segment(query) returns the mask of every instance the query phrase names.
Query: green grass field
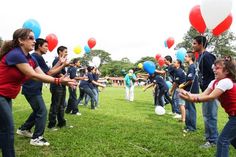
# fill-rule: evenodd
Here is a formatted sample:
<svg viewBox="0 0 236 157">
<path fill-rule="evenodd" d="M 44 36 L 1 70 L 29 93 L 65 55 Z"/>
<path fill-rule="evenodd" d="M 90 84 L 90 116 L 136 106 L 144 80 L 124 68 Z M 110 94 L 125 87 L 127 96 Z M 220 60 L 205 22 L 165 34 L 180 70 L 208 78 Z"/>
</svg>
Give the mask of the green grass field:
<svg viewBox="0 0 236 157">
<path fill-rule="evenodd" d="M 29 144 L 30 139 L 15 135 L 15 147 L 17 156 L 26 157 L 104 157 L 139 157 L 143 156 L 148 157 L 210 157 L 215 155 L 215 148 L 207 149 L 200 149 L 199 145 L 203 144 L 204 134 L 203 122 L 201 110 L 201 104 L 197 105 L 198 116 L 197 123 L 198 130 L 193 133 L 183 134 L 182 130 L 183 125 L 169 115 L 159 116 L 155 114 L 153 105 L 152 90 L 142 92 L 141 88 L 135 88 L 135 102 L 127 102 L 124 98 L 125 88 L 116 88 L 108 87 L 100 93 L 100 107 L 96 110 L 90 110 L 89 107 L 79 106 L 82 116 L 65 115 L 68 127 L 72 124 L 73 128 L 66 127 L 56 131 L 52 131 L 46 128 L 44 136 L 50 143 L 50 147 L 36 147 Z M 14 100 L 13 107 L 13 111 L 15 123 L 15 130 L 24 122 L 31 112 L 31 108 L 23 96 L 21 94 Z M 219 107 L 218 122 L 219 132 L 222 128 L 227 120 L 227 116 L 221 107 Z M 49 89 L 44 88 L 44 98 L 48 109 L 50 102 L 50 94 Z M 236 150 L 230 147 L 230 157 L 236 157 Z M 168 104 L 166 107 L 167 113 L 172 108 Z"/>
</svg>

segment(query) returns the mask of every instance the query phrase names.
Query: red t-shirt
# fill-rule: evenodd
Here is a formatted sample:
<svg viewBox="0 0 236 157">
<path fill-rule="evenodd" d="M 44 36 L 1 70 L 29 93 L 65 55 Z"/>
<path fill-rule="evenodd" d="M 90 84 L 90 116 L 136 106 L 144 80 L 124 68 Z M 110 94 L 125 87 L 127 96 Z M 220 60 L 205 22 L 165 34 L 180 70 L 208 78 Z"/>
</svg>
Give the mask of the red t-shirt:
<svg viewBox="0 0 236 157">
<path fill-rule="evenodd" d="M 36 61 L 32 58 L 30 54 L 27 55 L 29 56 L 25 56 L 24 52 L 18 47 L 19 48 L 15 48 L 9 52 L 4 56 L 3 57 L 0 62 L 0 95 L 9 98 L 15 98 L 20 91 L 21 87 L 22 84 L 28 79 L 16 66 L 16 64 L 24 63 L 28 63 L 34 69 L 38 66 L 37 61 Z"/>
</svg>

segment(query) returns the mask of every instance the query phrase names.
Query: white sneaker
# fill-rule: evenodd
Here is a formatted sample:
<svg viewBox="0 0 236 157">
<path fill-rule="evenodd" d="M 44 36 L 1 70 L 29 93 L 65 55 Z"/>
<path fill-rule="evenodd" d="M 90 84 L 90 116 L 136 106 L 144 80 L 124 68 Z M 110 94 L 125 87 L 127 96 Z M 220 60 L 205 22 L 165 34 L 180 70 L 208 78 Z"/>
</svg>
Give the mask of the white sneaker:
<svg viewBox="0 0 236 157">
<path fill-rule="evenodd" d="M 42 136 L 37 137 L 39 138 L 32 139 L 30 140 L 30 144 L 36 146 L 48 146 L 51 144 L 45 140 Z"/>
<path fill-rule="evenodd" d="M 79 116 L 83 114 L 79 113 L 81 112 L 77 112 L 75 115 Z"/>
<path fill-rule="evenodd" d="M 33 132 L 32 134 L 29 130 L 25 130 L 17 129 L 16 134 L 27 137 L 31 138 L 33 136 Z"/>
<path fill-rule="evenodd" d="M 179 119 L 181 118 L 181 115 L 180 114 L 177 114 L 172 118 Z"/>
</svg>

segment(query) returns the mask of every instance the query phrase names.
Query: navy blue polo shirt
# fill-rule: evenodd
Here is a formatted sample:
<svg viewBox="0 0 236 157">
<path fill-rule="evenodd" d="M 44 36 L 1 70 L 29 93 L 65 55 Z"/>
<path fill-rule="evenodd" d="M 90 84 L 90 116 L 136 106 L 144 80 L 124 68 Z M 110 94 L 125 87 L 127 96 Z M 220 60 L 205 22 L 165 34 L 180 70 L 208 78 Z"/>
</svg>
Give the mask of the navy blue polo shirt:
<svg viewBox="0 0 236 157">
<path fill-rule="evenodd" d="M 186 82 L 191 81 L 192 81 L 192 84 L 190 84 L 187 86 L 185 88 L 186 91 L 190 91 L 192 93 L 199 93 L 198 76 L 197 78 L 196 71 L 196 66 L 194 64 L 190 64 L 192 65 L 189 65 L 186 77 Z"/>
<path fill-rule="evenodd" d="M 41 95 L 42 93 L 42 87 L 43 83 L 41 81 L 29 80 L 25 82 L 22 87 L 22 94 L 27 95 Z M 49 68 L 46 63 L 44 59 L 41 55 L 39 55 L 36 53 L 32 53 L 31 55 L 37 62 L 39 66 L 42 70 L 46 75 L 49 70 Z"/>
<path fill-rule="evenodd" d="M 164 79 L 158 75 L 157 74 L 153 80 L 153 83 L 157 84 L 159 89 L 162 90 L 168 90 L 168 87 Z"/>
<path fill-rule="evenodd" d="M 54 75 L 53 76 L 53 77 L 60 78 L 61 76 L 60 77 L 61 74 L 64 75 L 66 74 L 66 72 L 65 68 L 62 68 L 59 72 Z M 56 57 L 53 62 L 52 65 L 52 67 L 56 65 L 59 60 L 59 59 L 60 58 Z M 50 84 L 50 89 L 54 89 L 57 85 L 53 83 Z M 65 85 L 60 85 L 63 86 L 65 87 Z"/>
<path fill-rule="evenodd" d="M 202 84 L 200 84 L 200 86 L 203 92 L 206 88 L 207 88 L 210 82 L 214 79 L 215 79 L 215 77 L 214 73 L 212 69 L 212 65 L 213 65 L 216 59 L 216 57 L 212 54 L 207 51 L 206 51 L 199 55 L 198 63 L 199 65 L 199 72 L 200 72 L 199 76 L 203 75 L 202 76 Z"/>
<path fill-rule="evenodd" d="M 74 79 L 76 77 L 77 69 L 75 66 L 70 66 L 67 71 L 68 75 L 69 73 L 70 79 Z"/>
<path fill-rule="evenodd" d="M 185 82 L 185 74 L 183 69 L 179 68 L 175 70 L 175 73 L 173 82 L 174 82 L 178 85 L 179 85 Z"/>
<path fill-rule="evenodd" d="M 91 89 L 94 89 L 95 87 L 93 83 L 91 82 L 94 81 L 94 78 L 92 73 L 89 73 L 87 74 L 89 86 Z"/>
</svg>

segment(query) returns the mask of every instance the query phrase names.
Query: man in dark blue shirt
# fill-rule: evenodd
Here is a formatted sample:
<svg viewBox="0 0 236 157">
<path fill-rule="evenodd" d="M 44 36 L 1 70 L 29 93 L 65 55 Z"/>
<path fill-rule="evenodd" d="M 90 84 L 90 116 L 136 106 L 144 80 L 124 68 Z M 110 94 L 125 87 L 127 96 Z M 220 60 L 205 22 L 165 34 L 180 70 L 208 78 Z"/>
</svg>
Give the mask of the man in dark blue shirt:
<svg viewBox="0 0 236 157">
<path fill-rule="evenodd" d="M 214 64 L 215 59 L 216 59 L 214 55 L 206 51 L 205 49 L 207 46 L 207 41 L 206 37 L 202 36 L 196 36 L 193 41 L 193 44 L 192 44 L 194 51 L 199 53 L 199 58 L 197 62 L 198 64 L 198 71 L 199 81 L 202 92 L 206 89 L 208 85 L 214 78 L 214 74 L 212 69 L 212 65 Z M 216 100 L 211 100 L 213 101 L 203 102 L 202 106 L 203 116 L 205 127 L 205 137 L 207 142 L 203 145 L 200 147 L 204 148 L 208 148 L 214 146 L 215 146 L 218 136 L 217 124 L 217 120 L 218 106 Z"/>
</svg>

